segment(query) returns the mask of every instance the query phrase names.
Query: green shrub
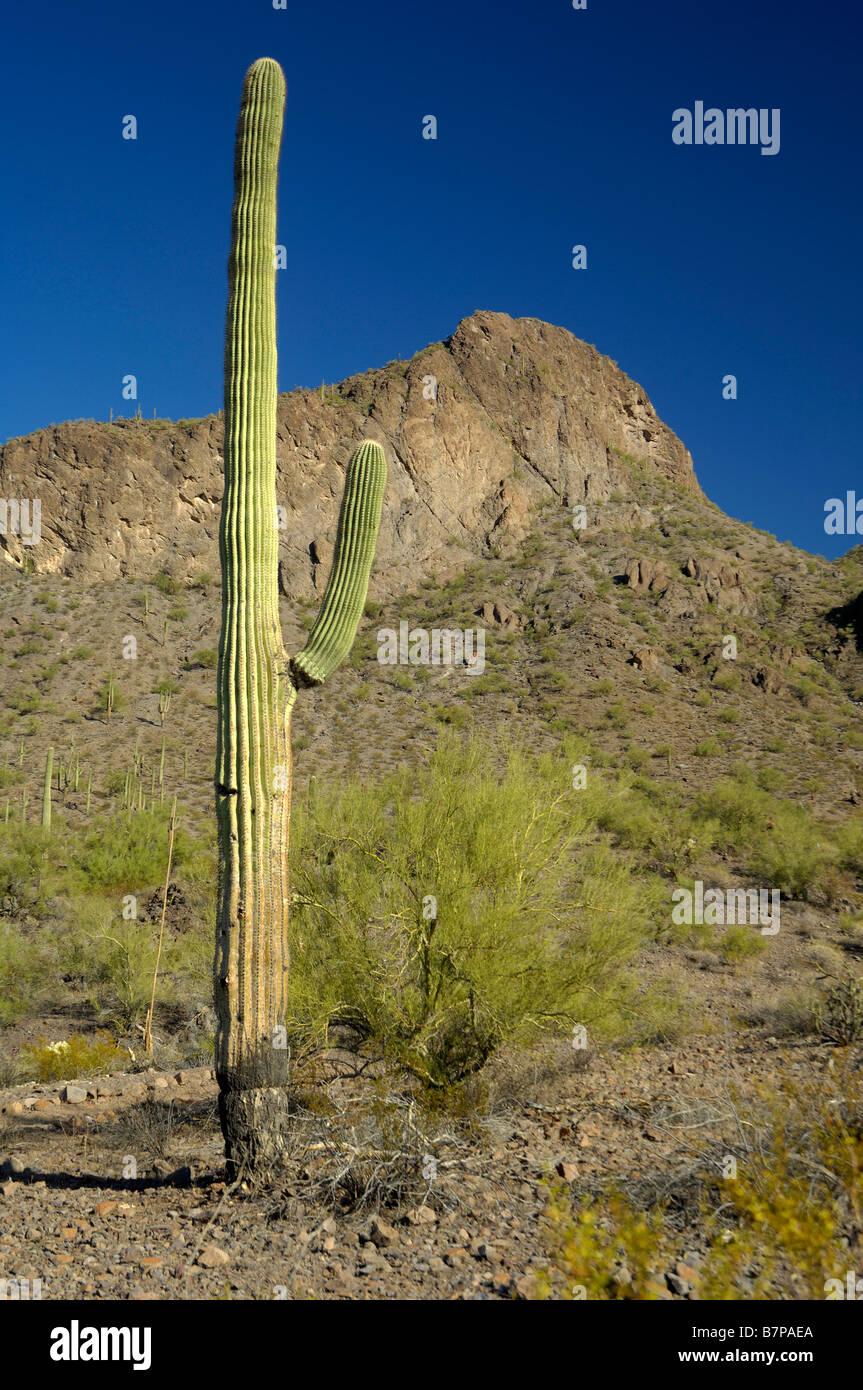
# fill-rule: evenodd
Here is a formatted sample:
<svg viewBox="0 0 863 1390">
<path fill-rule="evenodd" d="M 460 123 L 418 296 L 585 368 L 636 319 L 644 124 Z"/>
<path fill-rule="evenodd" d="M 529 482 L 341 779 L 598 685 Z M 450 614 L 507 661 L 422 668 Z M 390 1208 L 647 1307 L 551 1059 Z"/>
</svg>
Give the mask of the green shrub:
<svg viewBox="0 0 863 1390">
<path fill-rule="evenodd" d="M 826 876 L 837 855 L 825 832 L 804 808 L 762 790 L 754 781 L 725 778 L 697 799 L 696 812 L 703 818 L 716 822 L 717 830 L 713 843 L 718 851 L 744 855 L 751 872 L 763 882 L 792 897 L 805 898 L 813 885 Z"/>
<path fill-rule="evenodd" d="M 47 971 L 37 941 L 21 932 L 16 925 L 10 922 L 2 922 L 0 926 L 0 1027 L 4 1027 L 27 1014 L 47 981 Z"/>
<path fill-rule="evenodd" d="M 717 739 L 712 737 L 701 741 L 693 748 L 694 756 L 703 758 L 716 757 L 721 751 L 721 745 Z"/>
<path fill-rule="evenodd" d="M 623 967 L 648 932 L 643 896 L 627 865 L 591 838 L 589 804 L 561 778 L 560 759 L 533 760 L 511 751 L 501 772 L 495 772 L 489 747 L 444 736 L 425 769 L 392 776 L 377 788 L 336 784 L 320 789 L 314 807 L 297 807 L 292 834 L 293 877 L 291 1011 L 293 1032 L 300 1037 L 324 1037 L 328 1025 L 340 1020 L 375 1038 L 382 1050 L 432 1086 L 451 1085 L 480 1067 L 501 1043 L 527 1042 L 545 1033 L 566 1033 L 577 1023 L 600 1034 L 624 1027 L 629 985 Z"/>
<path fill-rule="evenodd" d="M 730 925 L 719 941 L 719 952 L 728 961 L 742 961 L 762 954 L 767 946 L 766 938 L 751 926 L 741 925 Z"/>
<path fill-rule="evenodd" d="M 72 844 L 70 857 L 83 885 L 94 887 L 110 887 L 123 886 L 127 892 L 158 884 L 163 880 L 166 866 L 170 816 L 166 802 L 144 813 L 123 812 L 100 819 L 98 828 Z M 175 834 L 173 862 L 178 871 L 190 855 L 189 842 L 183 827 L 179 826 Z"/>
<path fill-rule="evenodd" d="M 715 688 L 722 691 L 729 692 L 740 690 L 742 679 L 739 672 L 733 671 L 719 671 L 714 677 L 712 683 Z"/>
<path fill-rule="evenodd" d="M 205 669 L 215 669 L 218 663 L 218 652 L 214 649 L 202 649 L 195 652 L 193 659 L 194 663 Z"/>
<path fill-rule="evenodd" d="M 101 1030 L 90 1036 L 75 1034 L 68 1039 L 51 1044 L 41 1037 L 36 1044 L 25 1044 L 22 1051 L 28 1074 L 38 1081 L 54 1081 L 87 1076 L 120 1069 L 129 1063 L 129 1053 L 119 1048 L 109 1033 Z"/>
</svg>

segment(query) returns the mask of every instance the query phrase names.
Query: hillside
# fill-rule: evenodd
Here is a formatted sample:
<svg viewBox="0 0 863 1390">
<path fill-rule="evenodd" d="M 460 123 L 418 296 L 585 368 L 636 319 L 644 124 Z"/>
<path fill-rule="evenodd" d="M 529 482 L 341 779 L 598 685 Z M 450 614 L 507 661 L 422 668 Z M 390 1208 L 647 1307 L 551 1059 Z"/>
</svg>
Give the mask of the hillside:
<svg viewBox="0 0 863 1390">
<path fill-rule="evenodd" d="M 863 558 L 856 550 L 834 565 L 723 515 L 700 491 L 687 449 L 656 416 L 643 390 L 589 346 L 541 322 L 482 312 L 464 321 L 447 343 L 322 391 L 279 397 L 280 576 L 288 650 L 309 623 L 327 574 L 345 463 L 353 441 L 366 434 L 387 445 L 391 473 L 366 624 L 352 664 L 326 690 L 303 697 L 298 733 L 311 744 L 299 767 L 327 771 L 374 731 L 377 758 L 398 762 L 405 742 L 466 698 L 485 724 L 501 716 L 525 723 L 532 736 L 595 729 L 621 758 L 671 742 L 671 757 L 656 759 L 655 770 L 707 782 L 736 758 L 772 760 L 793 792 L 836 807 L 854 793 L 861 755 L 857 705 L 863 686 L 852 608 L 863 585 Z M 18 753 L 20 737 L 69 746 L 107 773 L 130 755 L 129 732 L 147 745 L 161 740 L 155 683 L 177 683 L 165 732 L 168 748 L 186 749 L 202 791 L 209 784 L 214 680 L 194 654 L 217 647 L 221 417 L 194 422 L 72 422 L 8 443 L 0 452 L 1 494 L 41 500 L 41 542 L 31 547 L 12 534 L 1 537 L 7 703 L 35 707 L 6 715 L 7 754 Z M 377 664 L 375 633 L 404 621 L 413 627 L 486 629 L 485 676 Z M 113 672 L 127 702 L 122 723 L 108 725 L 92 717 L 106 672 Z M 370 717 L 357 725 L 353 706 L 358 686 Z M 694 748 L 712 735 L 719 746 L 702 762 Z M 721 638 L 736 636 L 737 658 L 723 660 Z M 438 402 L 423 398 L 423 380 L 436 377 Z M 139 639 L 136 659 L 122 658 L 126 635 Z M 785 737 L 793 759 L 765 746 Z"/>
<path fill-rule="evenodd" d="M 452 572 L 464 560 L 493 550 L 512 555 L 528 529 L 530 508 L 543 500 L 603 502 L 620 483 L 620 453 L 648 460 L 656 474 L 697 493 L 690 457 L 681 443 L 656 416 L 642 389 L 590 346 L 545 323 L 479 312 L 464 320 L 447 342 L 432 345 L 406 363 L 394 363 L 318 391 L 297 391 L 279 398 L 277 499 L 291 517 L 279 548 L 285 594 L 293 599 L 310 596 L 321 581 L 315 570 L 328 559 L 346 461 L 357 438 L 366 437 L 385 443 L 392 468 L 375 572 L 378 592 L 392 594 L 430 573 Z M 0 451 L 0 479 L 5 495 L 41 498 L 42 539 L 31 555 L 37 574 L 53 573 L 87 581 L 149 576 L 167 559 L 180 580 L 218 567 L 218 511 L 222 489 L 222 415 L 175 425 L 168 421 L 70 422 L 6 444 Z M 9 536 L 1 540 L 9 562 L 20 568 L 25 548 Z"/>
<path fill-rule="evenodd" d="M 302 691 L 293 721 L 298 800 L 356 798 L 396 777 L 423 779 L 440 745 L 451 760 L 453 807 L 471 798 L 458 784 L 458 740 L 476 736 L 492 764 L 517 747 L 570 793 L 574 766 L 586 769 L 586 793 L 571 821 L 595 859 L 583 882 L 612 884 L 638 928 L 627 995 L 596 1022 L 596 1043 L 583 1077 L 565 1040 L 534 1064 L 516 1044 L 490 1067 L 488 1124 L 465 1139 L 475 1172 L 498 1189 L 489 1199 L 479 1179 L 467 1206 L 492 1213 L 474 1229 L 452 1190 L 434 1207 L 444 1233 L 415 1276 L 427 1297 L 476 1287 L 446 1255 L 491 1242 L 511 1253 L 477 1282 L 504 1297 L 543 1259 L 535 1228 L 547 1196 L 541 1180 L 580 1143 L 605 1157 L 579 1157 L 590 1191 L 600 1191 L 604 1163 L 642 1206 L 669 1195 L 680 1202 L 675 1260 L 707 1254 L 684 1125 L 669 1116 L 702 1114 L 714 1157 L 736 1144 L 737 1111 L 720 1100 L 732 1074 L 749 1093 L 787 1073 L 814 1085 L 839 1058 L 859 1072 L 863 886 L 863 662 L 856 625 L 863 580 L 863 551 L 831 564 L 726 516 L 701 493 L 687 448 L 656 415 L 643 389 L 590 346 L 540 321 L 481 311 L 417 356 L 324 388 L 279 397 L 280 592 L 286 646 L 295 652 L 311 622 L 327 575 L 345 464 L 358 437 L 378 439 L 387 449 L 390 479 L 369 601 L 352 658 L 322 690 Z M 0 536 L 3 709 L 0 719 L 0 980 L 7 1153 L 41 1171 L 85 1162 L 70 1140 L 60 1159 L 47 1153 L 72 1133 L 60 1094 L 35 1092 L 27 1045 L 107 1028 L 138 1065 L 164 871 L 167 805 L 177 794 L 181 837 L 168 910 L 170 944 L 157 1011 L 156 1068 L 207 1067 L 212 1034 L 208 976 L 213 907 L 215 659 L 219 627 L 218 515 L 221 490 L 221 420 L 68 422 L 0 448 L 0 496 L 41 499 L 41 543 Z M 694 882 L 780 890 L 783 928 L 769 938 L 750 927 L 672 926 L 671 892 Z M 379 662 L 380 635 L 399 628 L 483 632 L 483 668 Z M 209 1190 L 219 1161 L 204 1069 L 188 1097 L 200 1183 Z M 307 1287 L 325 1297 L 346 1296 L 318 1247 L 296 1237 Z M 287 1205 L 298 1232 L 329 1218 L 320 1184 L 299 1185 Z M 56 750 L 51 854 L 37 840 L 47 748 Z M 129 1145 L 104 1099 L 87 1110 L 96 1147 Z M 774 1275 L 773 1296 L 798 1297 L 787 1260 Z M 669 1254 L 668 1296 L 693 1293 Z M 385 1267 L 345 1277 L 383 1280 L 374 1296 L 393 1296 Z M 136 922 L 117 927 L 127 893 L 140 900 Z M 391 1209 L 419 1199 L 414 1174 Z M 361 1102 L 336 1086 L 339 1114 Z M 171 1155 L 186 1163 L 188 1134 Z M 337 1039 L 350 1052 L 368 1040 Z"/>
</svg>

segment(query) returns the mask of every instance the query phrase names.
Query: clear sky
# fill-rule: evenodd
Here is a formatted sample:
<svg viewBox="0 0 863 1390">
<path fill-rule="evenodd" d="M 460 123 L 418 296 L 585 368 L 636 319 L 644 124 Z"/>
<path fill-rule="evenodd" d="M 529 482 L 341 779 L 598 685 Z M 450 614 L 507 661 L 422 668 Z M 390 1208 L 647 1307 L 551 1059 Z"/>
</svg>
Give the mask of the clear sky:
<svg viewBox="0 0 863 1390">
<path fill-rule="evenodd" d="M 418 351 L 479 307 L 546 319 L 593 343 L 643 385 L 659 413 L 690 447 L 704 491 L 728 513 L 832 557 L 858 539 L 824 535 L 824 501 L 863 486 L 860 462 L 861 326 L 860 146 L 861 28 L 858 0 L 822 4 L 768 0 L 591 0 L 579 11 L 568 0 L 287 0 L 283 10 L 268 0 L 81 0 L 6 7 L 0 63 L 4 209 L 0 224 L 0 440 L 69 418 L 133 413 L 121 394 L 124 375 L 135 374 L 144 415 L 197 416 L 220 408 L 234 129 L 244 71 L 258 56 L 274 56 L 286 70 L 288 100 L 280 179 L 279 237 L 289 264 L 278 276 L 280 389 L 319 385 Z M 672 112 L 710 106 L 780 109 L 780 147 L 674 144 Z M 574 244 L 587 246 L 587 269 L 571 268 Z M 737 376 L 738 399 L 722 400 L 725 375 Z M 437 116 L 437 140 L 421 138 L 425 115 Z M 126 114 L 137 119 L 137 140 L 121 138 Z"/>
</svg>

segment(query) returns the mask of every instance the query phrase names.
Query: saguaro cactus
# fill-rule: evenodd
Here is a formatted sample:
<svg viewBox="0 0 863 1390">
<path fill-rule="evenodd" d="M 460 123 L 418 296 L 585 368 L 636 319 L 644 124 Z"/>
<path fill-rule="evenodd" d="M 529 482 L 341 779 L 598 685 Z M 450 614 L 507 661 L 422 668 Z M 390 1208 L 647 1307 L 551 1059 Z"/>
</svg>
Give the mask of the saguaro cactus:
<svg viewBox="0 0 863 1390">
<path fill-rule="evenodd" d="M 284 649 L 279 621 L 277 580 L 275 247 L 277 170 L 286 87 L 280 66 L 271 59 L 259 59 L 246 73 L 236 137 L 225 365 L 225 486 L 221 517 L 222 618 L 218 670 L 216 797 L 219 832 L 219 892 L 215 966 L 216 1058 L 221 1120 L 229 1168 L 266 1177 L 279 1162 L 288 1120 L 288 1056 L 284 1033 L 288 978 L 288 843 L 292 772 L 289 718 L 299 687 L 322 683 L 349 652 L 366 596 L 386 478 L 384 451 L 371 441 L 360 444 L 348 464 L 332 569 L 317 620 L 303 651 L 291 660 Z"/>
<path fill-rule="evenodd" d="M 50 831 L 51 824 L 52 773 L 53 769 L 54 747 L 49 747 L 46 754 L 41 822 L 43 830 Z"/>
</svg>

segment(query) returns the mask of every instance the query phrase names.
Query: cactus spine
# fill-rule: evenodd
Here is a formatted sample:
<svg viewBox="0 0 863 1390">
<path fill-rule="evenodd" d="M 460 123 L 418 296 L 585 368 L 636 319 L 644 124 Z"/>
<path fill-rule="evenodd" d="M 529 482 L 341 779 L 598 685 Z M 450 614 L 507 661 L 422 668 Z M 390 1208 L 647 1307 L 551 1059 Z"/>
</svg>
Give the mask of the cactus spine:
<svg viewBox="0 0 863 1390">
<path fill-rule="evenodd" d="M 43 830 L 50 831 L 51 821 L 52 774 L 53 768 L 54 750 L 51 746 L 47 751 L 46 756 L 41 822 Z"/>
<path fill-rule="evenodd" d="M 236 136 L 225 363 L 225 485 L 221 516 L 222 621 L 219 647 L 216 788 L 219 835 L 219 887 L 215 967 L 216 1069 L 220 1092 L 220 1114 L 229 1168 L 266 1177 L 280 1161 L 288 1119 L 288 1052 L 284 1044 L 288 974 L 288 841 L 292 774 L 290 718 L 298 687 L 321 683 L 350 650 L 366 594 L 387 474 L 382 448 L 369 442 L 358 447 L 348 467 L 332 571 L 318 618 L 304 650 L 291 661 L 282 644 L 277 590 L 275 262 L 277 169 L 285 98 L 284 76 L 276 61 L 260 58 L 246 73 Z"/>
</svg>

